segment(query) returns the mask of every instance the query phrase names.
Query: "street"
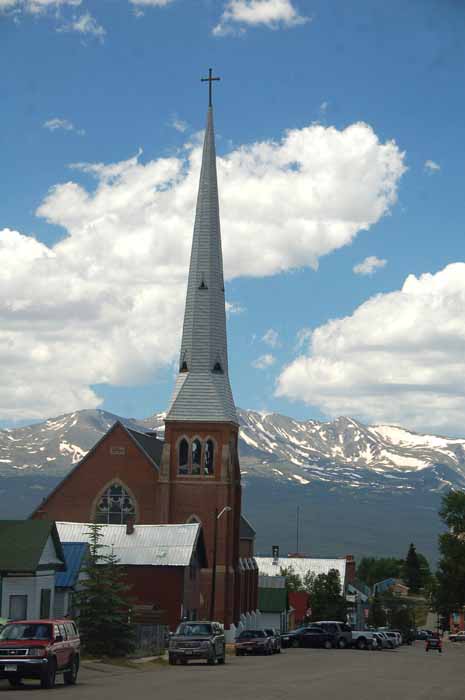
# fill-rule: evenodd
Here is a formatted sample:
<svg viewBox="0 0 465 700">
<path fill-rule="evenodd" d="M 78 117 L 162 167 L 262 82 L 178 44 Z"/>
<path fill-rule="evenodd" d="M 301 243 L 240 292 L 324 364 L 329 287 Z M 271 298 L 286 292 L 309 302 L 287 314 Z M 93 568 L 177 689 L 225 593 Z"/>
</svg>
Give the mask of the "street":
<svg viewBox="0 0 465 700">
<path fill-rule="evenodd" d="M 36 683 L 29 682 L 22 688 L 13 691 L 5 681 L 0 681 L 0 697 L 5 699 L 27 693 L 52 693 L 55 700 L 66 699 L 85 700 L 89 699 L 142 700 L 161 696 L 169 700 L 224 700 L 258 700 L 316 698 L 321 700 L 457 700 L 463 697 L 463 669 L 465 657 L 465 647 L 446 644 L 444 654 L 425 653 L 422 643 L 412 647 L 403 647 L 397 650 L 379 652 L 309 650 L 305 649 L 287 650 L 273 657 L 228 657 L 226 666 L 209 667 L 201 663 L 183 666 L 146 665 L 136 670 L 115 666 L 90 664 L 81 669 L 78 686 L 64 687 L 60 678 L 55 689 L 51 691 L 41 691 Z"/>
</svg>

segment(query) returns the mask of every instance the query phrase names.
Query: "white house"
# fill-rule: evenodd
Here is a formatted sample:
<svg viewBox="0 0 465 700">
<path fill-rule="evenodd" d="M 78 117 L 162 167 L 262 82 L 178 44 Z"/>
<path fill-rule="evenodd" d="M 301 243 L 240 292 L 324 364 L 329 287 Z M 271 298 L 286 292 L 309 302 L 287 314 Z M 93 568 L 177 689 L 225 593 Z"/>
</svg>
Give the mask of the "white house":
<svg viewBox="0 0 465 700">
<path fill-rule="evenodd" d="M 65 570 L 65 559 L 57 530 L 54 522 L 43 520 L 0 520 L 0 617 L 11 619 L 37 619 L 48 618 L 54 613 L 55 577 L 56 572 Z"/>
</svg>

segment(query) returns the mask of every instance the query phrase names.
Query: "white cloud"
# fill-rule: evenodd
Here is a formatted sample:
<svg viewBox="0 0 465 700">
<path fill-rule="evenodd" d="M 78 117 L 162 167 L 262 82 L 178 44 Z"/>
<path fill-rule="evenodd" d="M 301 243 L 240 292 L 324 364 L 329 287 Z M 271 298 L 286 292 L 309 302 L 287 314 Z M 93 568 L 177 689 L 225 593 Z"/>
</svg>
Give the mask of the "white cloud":
<svg viewBox="0 0 465 700">
<path fill-rule="evenodd" d="M 271 347 L 274 348 L 278 346 L 279 342 L 279 335 L 277 331 L 271 328 L 267 330 L 267 332 L 263 335 L 262 340 L 262 341 L 267 344 Z"/>
<path fill-rule="evenodd" d="M 141 7 L 163 7 L 169 5 L 176 0 L 128 0 L 133 5 Z"/>
<path fill-rule="evenodd" d="M 184 133 L 187 131 L 188 127 L 188 123 L 185 121 L 181 119 L 176 115 L 173 115 L 170 122 L 170 126 L 180 133 Z"/>
<path fill-rule="evenodd" d="M 432 160 L 426 160 L 424 166 L 425 171 L 429 173 L 430 174 L 432 174 L 439 171 L 441 167 L 439 164 Z"/>
<path fill-rule="evenodd" d="M 388 261 L 384 259 L 380 259 L 375 256 L 367 256 L 362 262 L 358 264 L 353 267 L 353 272 L 359 275 L 370 276 L 374 274 L 376 270 L 385 267 Z"/>
<path fill-rule="evenodd" d="M 291 27 L 308 22 L 309 18 L 301 16 L 291 0 L 228 0 L 219 23 L 213 30 L 213 34 L 219 36 L 235 32 L 234 27 L 239 27 L 240 31 L 249 26 L 265 26 L 271 29 L 276 29 L 280 27 Z"/>
<path fill-rule="evenodd" d="M 228 316 L 233 315 L 238 315 L 244 313 L 247 309 L 240 304 L 236 302 L 226 302 L 226 312 Z"/>
<path fill-rule="evenodd" d="M 106 31 L 88 11 L 83 14 L 75 17 L 69 22 L 64 23 L 59 29 L 59 31 L 66 32 L 75 32 L 84 36 L 92 36 L 103 42 L 106 32 Z"/>
<path fill-rule="evenodd" d="M 311 336 L 307 353 L 300 356 L 284 369 L 278 380 L 277 394 L 318 406 L 329 416 L 350 415 L 367 421 L 399 423 L 414 429 L 464 433 L 465 397 L 465 263 L 454 263 L 435 274 L 409 275 L 400 290 L 375 296 L 359 306 L 351 316 L 330 321 L 316 329 Z"/>
<path fill-rule="evenodd" d="M 74 132 L 80 135 L 85 135 L 85 130 L 79 129 L 70 121 L 66 119 L 57 118 L 53 118 L 48 120 L 43 124 L 43 128 L 47 128 L 48 130 L 53 131 L 61 130 Z"/>
<path fill-rule="evenodd" d="M 259 357 L 251 363 L 254 368 L 262 370 L 271 367 L 275 363 L 276 359 L 272 354 L 264 354 Z"/>
<path fill-rule="evenodd" d="M 15 9 L 33 14 L 38 14 L 68 6 L 69 7 L 76 7 L 81 5 L 82 0 L 0 0 L 0 9 Z"/>
<path fill-rule="evenodd" d="M 329 106 L 329 102 L 327 101 L 323 101 L 320 105 L 320 112 L 325 115 Z"/>
<path fill-rule="evenodd" d="M 52 247 L 16 231 L 0 230 L 0 365 L 1 369 L 0 417 L 7 419 L 37 418 L 99 404 L 98 390 L 90 388 L 95 384 L 132 385 L 150 380 L 157 371 L 166 369 L 177 355 L 202 147 L 196 140 L 178 156 L 141 162 L 139 155 L 117 164 L 80 164 L 76 167 L 95 177 L 95 189 L 87 189 L 71 180 L 52 188 L 38 210 L 38 215 L 65 230 L 66 236 Z M 369 126 L 357 123 L 341 131 L 316 125 L 287 132 L 281 140 L 239 147 L 218 159 L 226 278 L 273 275 L 296 267 L 317 266 L 319 257 L 350 243 L 359 231 L 369 229 L 394 205 L 398 183 L 404 170 L 403 155 L 392 141 L 381 144 Z"/>
</svg>

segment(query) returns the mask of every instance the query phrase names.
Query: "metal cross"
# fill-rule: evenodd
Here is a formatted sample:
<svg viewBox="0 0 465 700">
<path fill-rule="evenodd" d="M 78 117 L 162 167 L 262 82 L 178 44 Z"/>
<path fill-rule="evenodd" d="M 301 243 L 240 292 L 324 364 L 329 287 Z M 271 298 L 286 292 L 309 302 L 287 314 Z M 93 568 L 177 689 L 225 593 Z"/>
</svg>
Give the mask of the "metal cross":
<svg viewBox="0 0 465 700">
<path fill-rule="evenodd" d="M 217 81 L 221 80 L 221 78 L 212 76 L 212 70 L 210 67 L 209 72 L 209 77 L 207 78 L 202 78 L 201 81 L 204 82 L 208 82 L 209 84 L 209 107 L 212 107 L 212 85 L 213 81 Z"/>
</svg>

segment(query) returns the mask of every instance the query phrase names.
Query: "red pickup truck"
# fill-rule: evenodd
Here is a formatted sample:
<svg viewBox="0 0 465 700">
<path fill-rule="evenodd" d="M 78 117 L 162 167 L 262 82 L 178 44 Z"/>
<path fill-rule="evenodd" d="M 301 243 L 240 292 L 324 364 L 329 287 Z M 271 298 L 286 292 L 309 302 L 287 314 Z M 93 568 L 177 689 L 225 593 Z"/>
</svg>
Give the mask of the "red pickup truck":
<svg viewBox="0 0 465 700">
<path fill-rule="evenodd" d="M 64 684 L 71 685 L 76 684 L 79 667 L 80 657 L 80 639 L 76 624 L 70 620 L 54 619 L 13 621 L 6 624 L 0 633 L 0 679 L 7 679 L 12 687 L 20 686 L 23 678 L 40 680 L 41 687 L 49 689 L 54 687 L 57 674 L 63 674 Z"/>
</svg>

